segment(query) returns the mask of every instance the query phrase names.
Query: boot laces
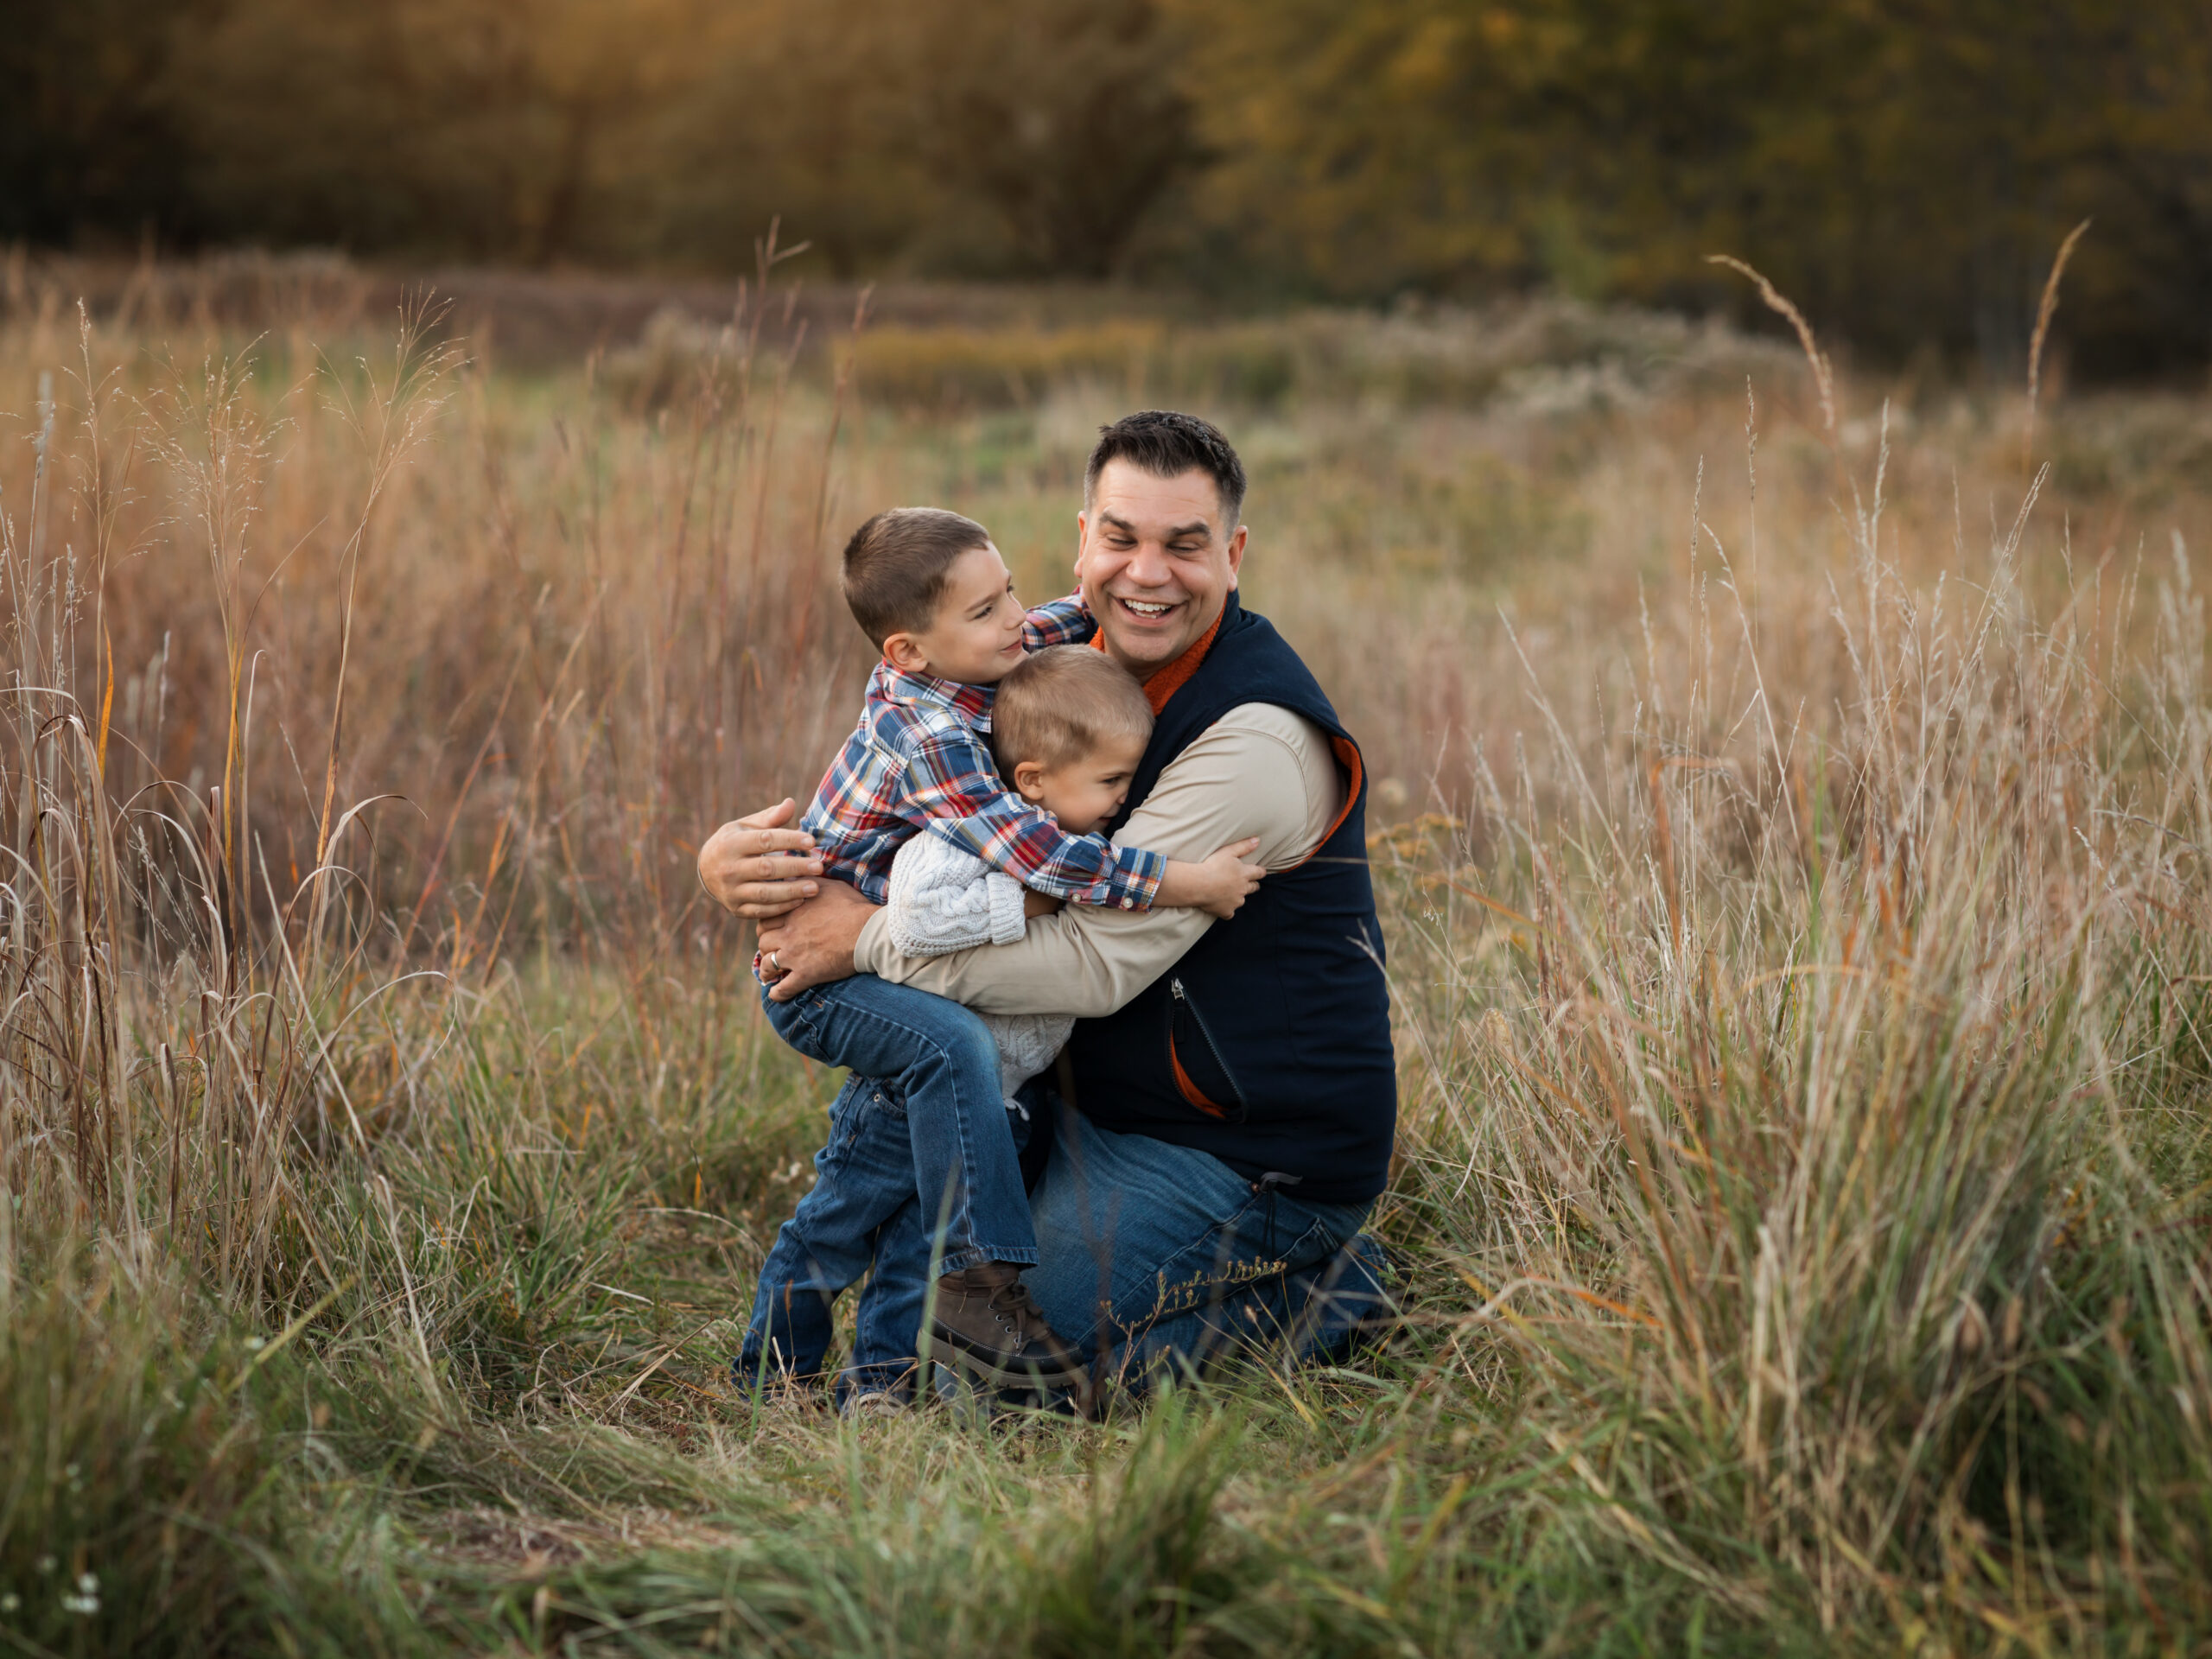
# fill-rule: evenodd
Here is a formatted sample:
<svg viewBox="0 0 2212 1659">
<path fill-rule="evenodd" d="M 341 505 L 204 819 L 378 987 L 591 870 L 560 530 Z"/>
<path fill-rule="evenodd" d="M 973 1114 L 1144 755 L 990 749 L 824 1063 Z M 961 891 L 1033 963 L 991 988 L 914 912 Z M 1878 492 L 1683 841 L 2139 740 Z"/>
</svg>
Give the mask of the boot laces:
<svg viewBox="0 0 2212 1659">
<path fill-rule="evenodd" d="M 1026 1283 L 1017 1280 L 995 1289 L 988 1306 L 1007 1331 L 1022 1339 L 1023 1346 L 1043 1337 L 1050 1328 Z"/>
<path fill-rule="evenodd" d="M 1018 1277 L 1009 1277 L 1001 1282 L 977 1282 L 978 1276 L 968 1277 L 959 1294 L 970 1307 L 980 1299 L 981 1306 L 1005 1333 L 1005 1350 L 1008 1354 L 1039 1356 L 1056 1360 L 1063 1356 L 1066 1346 L 1052 1329 L 1027 1284 Z"/>
</svg>

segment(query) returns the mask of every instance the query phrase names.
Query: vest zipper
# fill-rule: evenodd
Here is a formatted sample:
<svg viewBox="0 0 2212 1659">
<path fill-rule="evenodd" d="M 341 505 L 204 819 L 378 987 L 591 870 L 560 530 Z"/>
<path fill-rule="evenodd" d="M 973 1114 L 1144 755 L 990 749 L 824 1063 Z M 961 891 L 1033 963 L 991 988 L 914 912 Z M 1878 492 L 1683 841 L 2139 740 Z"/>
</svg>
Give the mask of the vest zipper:
<svg viewBox="0 0 2212 1659">
<path fill-rule="evenodd" d="M 1188 1012 L 1222 1076 L 1228 1083 L 1234 1097 L 1234 1104 L 1242 1111 L 1249 1111 L 1249 1103 L 1207 1022 L 1194 1001 L 1188 996 L 1180 976 L 1171 976 L 1170 988 L 1171 999 Z M 1171 1021 L 1170 1036 L 1171 1053 L 1173 1049 L 1173 1028 Z"/>
</svg>

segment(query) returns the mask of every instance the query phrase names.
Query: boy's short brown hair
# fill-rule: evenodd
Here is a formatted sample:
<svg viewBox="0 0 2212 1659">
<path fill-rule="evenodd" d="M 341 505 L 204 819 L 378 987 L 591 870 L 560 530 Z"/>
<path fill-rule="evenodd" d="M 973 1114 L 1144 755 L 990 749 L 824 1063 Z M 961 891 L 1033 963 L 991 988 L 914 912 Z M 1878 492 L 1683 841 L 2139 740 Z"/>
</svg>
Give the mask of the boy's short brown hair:
<svg viewBox="0 0 2212 1659">
<path fill-rule="evenodd" d="M 855 620 L 880 651 L 890 633 L 925 630 L 931 624 L 950 566 L 963 553 L 991 544 L 988 532 L 974 520 L 947 510 L 925 507 L 902 507 L 879 512 L 861 525 L 847 543 L 841 563 L 843 595 Z"/>
<path fill-rule="evenodd" d="M 1142 688 L 1134 677 L 1100 651 L 1068 644 L 1030 652 L 999 683 L 993 710 L 993 743 L 1002 774 L 1010 780 L 1014 766 L 1029 761 L 1055 769 L 1093 750 L 1100 742 L 1116 736 L 1148 740 L 1154 720 Z"/>
</svg>

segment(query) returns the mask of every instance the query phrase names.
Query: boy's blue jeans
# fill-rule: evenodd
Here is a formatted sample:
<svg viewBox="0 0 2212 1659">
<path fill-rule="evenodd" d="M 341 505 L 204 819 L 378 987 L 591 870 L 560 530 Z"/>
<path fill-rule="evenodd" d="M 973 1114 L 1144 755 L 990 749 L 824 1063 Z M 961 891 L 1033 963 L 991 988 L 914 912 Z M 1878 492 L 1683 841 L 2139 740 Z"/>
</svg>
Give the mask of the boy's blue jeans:
<svg viewBox="0 0 2212 1659">
<path fill-rule="evenodd" d="M 795 1048 L 822 1063 L 850 1069 L 854 1076 L 832 1107 L 830 1137 L 816 1160 L 817 1182 L 781 1230 L 763 1268 L 740 1370 L 749 1377 L 762 1368 L 812 1375 L 822 1367 L 834 1297 L 860 1277 L 877 1254 L 886 1224 L 900 1220 L 899 1261 L 926 1260 L 941 1230 L 938 1270 L 945 1274 L 995 1261 L 1033 1265 L 1038 1252 L 1019 1164 L 1019 1146 L 1001 1094 L 997 1045 L 980 1020 L 960 1004 L 866 975 L 808 990 L 786 1003 L 763 998 L 771 1025 Z M 911 1354 L 919 1319 L 918 1282 L 914 1320 L 904 1332 L 874 1333 L 861 1351 L 887 1346 Z M 905 1300 L 871 1295 L 871 1315 Z"/>
</svg>

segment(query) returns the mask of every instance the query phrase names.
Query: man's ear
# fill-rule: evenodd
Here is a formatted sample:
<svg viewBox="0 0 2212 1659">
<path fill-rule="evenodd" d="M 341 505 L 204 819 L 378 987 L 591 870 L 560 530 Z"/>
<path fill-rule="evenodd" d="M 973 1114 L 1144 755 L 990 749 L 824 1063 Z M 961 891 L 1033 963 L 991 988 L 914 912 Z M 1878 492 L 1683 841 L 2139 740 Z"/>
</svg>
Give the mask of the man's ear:
<svg viewBox="0 0 2212 1659">
<path fill-rule="evenodd" d="M 1228 546 L 1228 561 L 1230 571 L 1229 587 L 1232 590 L 1236 589 L 1241 565 L 1245 551 L 1249 533 L 1248 527 L 1240 524 L 1230 539 Z"/>
<path fill-rule="evenodd" d="M 928 658 L 916 637 L 909 632 L 897 632 L 886 636 L 883 645 L 883 660 L 896 671 L 907 674 L 927 673 L 929 666 Z"/>
<path fill-rule="evenodd" d="M 1020 761 L 1014 768 L 1013 781 L 1016 791 L 1026 799 L 1034 804 L 1040 799 L 1044 787 L 1045 767 L 1036 761 Z"/>
<path fill-rule="evenodd" d="M 1088 539 L 1088 510 L 1079 510 L 1077 518 L 1077 544 L 1073 568 L 1073 573 L 1077 588 L 1081 588 L 1084 580 L 1084 558 Z"/>
</svg>

